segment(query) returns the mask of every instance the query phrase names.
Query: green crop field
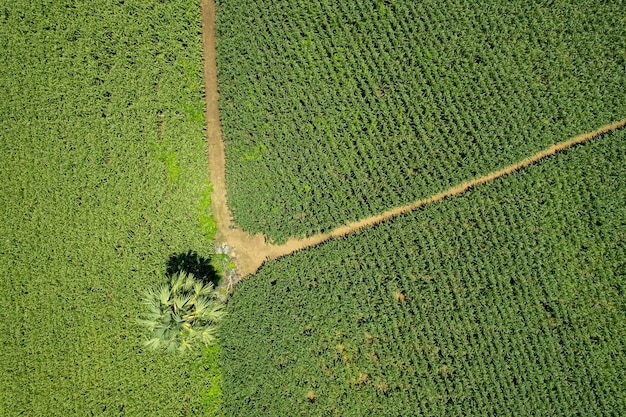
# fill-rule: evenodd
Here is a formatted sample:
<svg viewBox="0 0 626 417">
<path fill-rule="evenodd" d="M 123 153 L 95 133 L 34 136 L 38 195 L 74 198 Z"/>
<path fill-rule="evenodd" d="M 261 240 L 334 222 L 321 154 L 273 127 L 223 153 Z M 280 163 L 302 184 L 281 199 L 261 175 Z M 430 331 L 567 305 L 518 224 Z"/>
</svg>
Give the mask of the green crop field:
<svg viewBox="0 0 626 417">
<path fill-rule="evenodd" d="M 70 1 L 66 0 L 30 1 L 0 1 L 0 210 L 3 219 L 0 228 L 0 416 L 178 416 L 219 415 L 220 375 L 216 367 L 218 348 L 187 356 L 169 355 L 141 350 L 145 336 L 135 321 L 143 309 L 140 293 L 166 281 L 165 272 L 185 262 L 188 268 L 205 268 L 212 253 L 212 223 L 208 213 L 209 193 L 203 113 L 201 24 L 198 3 L 181 0 Z"/>
<path fill-rule="evenodd" d="M 224 402 L 227 416 L 460 416 L 473 415 L 548 416 L 557 415 L 614 416 L 626 414 L 626 239 L 626 131 L 622 130 L 542 161 L 535 166 L 364 231 L 267 264 L 257 275 L 241 283 L 231 301 L 229 316 L 223 326 L 221 365 L 224 377 Z"/>
<path fill-rule="evenodd" d="M 316 233 L 434 194 L 468 179 L 502 168 L 554 143 L 626 117 L 626 18 L 623 1 L 558 0 L 549 2 L 527 1 L 408 0 L 386 1 L 258 0 L 218 1 L 218 71 L 224 140 L 226 145 L 228 197 L 235 221 L 246 231 L 264 233 L 280 242 L 291 236 Z"/>
<path fill-rule="evenodd" d="M 204 112 L 200 2 L 187 0 L 6 0 L 0 2 L 0 278 L 0 416 L 237 416 L 626 415 L 626 128 L 612 132 L 509 175 L 351 235 L 270 261 L 235 288 L 216 346 L 184 356 L 142 349 L 147 336 L 136 321 L 144 309 L 143 292 L 167 281 L 166 275 L 182 268 L 205 279 L 219 279 L 211 263 L 215 258 Z M 278 241 L 329 229 L 436 193 L 521 160 L 553 144 L 626 117 L 626 15 L 623 1 L 442 1 L 217 0 L 218 81 L 226 158 L 228 197 L 236 225 Z"/>
</svg>

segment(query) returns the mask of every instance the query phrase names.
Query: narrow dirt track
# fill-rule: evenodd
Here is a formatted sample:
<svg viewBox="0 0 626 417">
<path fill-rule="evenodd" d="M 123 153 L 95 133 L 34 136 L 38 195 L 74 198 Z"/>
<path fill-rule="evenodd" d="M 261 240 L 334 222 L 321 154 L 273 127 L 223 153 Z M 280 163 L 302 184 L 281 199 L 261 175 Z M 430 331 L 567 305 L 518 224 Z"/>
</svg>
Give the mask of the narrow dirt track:
<svg viewBox="0 0 626 417">
<path fill-rule="evenodd" d="M 412 211 L 424 206 L 465 192 L 472 188 L 512 173 L 537 162 L 542 159 L 612 131 L 626 126 L 626 119 L 621 121 L 606 125 L 594 131 L 582 134 L 566 141 L 558 143 L 519 162 L 477 178 L 468 181 L 425 199 L 392 209 L 380 214 L 341 226 L 331 232 L 300 239 L 292 238 L 282 245 L 267 244 L 263 234 L 251 235 L 238 228 L 233 222 L 227 204 L 225 180 L 225 153 L 222 139 L 219 115 L 215 31 L 215 0 L 202 0 L 202 23 L 204 54 L 204 72 L 207 108 L 206 112 L 210 179 L 213 185 L 212 212 L 218 226 L 217 240 L 228 244 L 233 250 L 233 256 L 237 266 L 239 280 L 256 273 L 267 259 L 276 259 L 290 254 L 296 251 L 312 247 L 334 238 L 339 238 Z"/>
<path fill-rule="evenodd" d="M 609 132 L 626 126 L 626 119 L 622 121 L 606 125 L 597 130 L 580 135 L 566 141 L 558 143 L 519 162 L 508 166 L 502 169 L 468 181 L 425 199 L 419 200 L 409 204 L 391 209 L 383 213 L 341 226 L 326 234 L 321 234 L 301 239 L 290 239 L 283 245 L 278 246 L 269 244 L 260 250 L 259 254 L 263 258 L 257 258 L 255 264 L 248 265 L 248 274 L 254 274 L 262 264 L 266 258 L 275 259 L 288 255 L 296 251 L 312 247 L 334 238 L 342 237 L 410 212 L 429 204 L 441 201 L 447 198 L 467 192 L 469 189 L 507 175 L 533 164 L 544 158 L 555 154 Z"/>
<path fill-rule="evenodd" d="M 219 114 L 215 30 L 215 0 L 202 0 L 201 5 L 204 63 L 204 72 L 206 103 L 206 110 L 205 115 L 207 123 L 208 161 L 211 182 L 213 186 L 212 203 L 212 213 L 218 225 L 217 241 L 226 242 L 234 249 L 233 255 L 237 263 L 239 274 L 245 276 L 254 273 L 263 262 L 266 245 L 264 235 L 253 236 L 234 226 L 227 203 L 225 180 L 225 157 L 224 144 L 222 140 Z"/>
</svg>

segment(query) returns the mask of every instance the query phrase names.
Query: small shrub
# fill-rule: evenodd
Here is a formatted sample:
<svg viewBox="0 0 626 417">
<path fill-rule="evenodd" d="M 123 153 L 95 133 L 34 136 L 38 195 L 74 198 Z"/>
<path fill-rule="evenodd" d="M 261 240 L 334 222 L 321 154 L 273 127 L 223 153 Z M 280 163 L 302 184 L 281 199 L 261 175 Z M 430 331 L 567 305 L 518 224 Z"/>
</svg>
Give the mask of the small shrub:
<svg viewBox="0 0 626 417">
<path fill-rule="evenodd" d="M 225 314 L 224 309 L 224 304 L 217 300 L 211 284 L 206 284 L 194 278 L 192 274 L 179 272 L 171 276 L 170 284 L 161 286 L 158 290 L 149 291 L 145 296 L 144 301 L 148 311 L 138 320 L 139 324 L 147 328 L 152 333 L 152 337 L 144 343 L 144 346 L 155 350 L 163 348 L 169 351 L 178 351 L 182 352 L 193 348 L 200 344 L 208 346 L 214 344 L 219 323 Z"/>
</svg>

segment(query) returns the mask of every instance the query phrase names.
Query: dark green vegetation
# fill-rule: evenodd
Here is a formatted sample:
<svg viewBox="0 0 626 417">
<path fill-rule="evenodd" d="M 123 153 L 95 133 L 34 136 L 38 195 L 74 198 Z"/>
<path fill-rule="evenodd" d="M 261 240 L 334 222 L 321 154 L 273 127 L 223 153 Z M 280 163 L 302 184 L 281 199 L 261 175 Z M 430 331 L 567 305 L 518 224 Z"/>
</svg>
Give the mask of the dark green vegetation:
<svg viewBox="0 0 626 417">
<path fill-rule="evenodd" d="M 351 236 L 267 264 L 258 275 L 242 283 L 232 298 L 221 341 L 226 414 L 239 416 L 334 415 L 348 416 L 479 415 L 624 415 L 626 411 L 626 249 L 626 131 L 622 130 L 552 157 L 528 169 Z"/>
<path fill-rule="evenodd" d="M 17 0 L 0 2 L 0 179 L 0 273 L 3 290 L 0 296 L 0 415 L 57 416 L 162 416 L 201 415 L 204 401 L 219 405 L 219 385 L 220 375 L 205 368 L 215 365 L 217 348 L 187 357 L 143 351 L 140 344 L 146 339 L 136 320 L 143 309 L 141 292 L 165 282 L 167 269 L 182 264 L 203 271 L 211 255 L 211 218 L 201 210 L 209 204 L 204 133 L 199 9 L 196 3 L 182 0 L 70 1 L 59 0 L 34 2 Z"/>
<path fill-rule="evenodd" d="M 514 163 L 552 144 L 626 117 L 625 41 L 624 4 L 620 1 L 557 0 L 550 3 L 524 0 L 506 1 L 429 0 L 425 1 L 228 0 L 218 2 L 218 64 L 223 132 L 226 145 L 228 198 L 236 222 L 248 231 L 265 233 L 279 241 L 291 236 L 314 233 L 440 192 L 460 182 Z"/>
</svg>

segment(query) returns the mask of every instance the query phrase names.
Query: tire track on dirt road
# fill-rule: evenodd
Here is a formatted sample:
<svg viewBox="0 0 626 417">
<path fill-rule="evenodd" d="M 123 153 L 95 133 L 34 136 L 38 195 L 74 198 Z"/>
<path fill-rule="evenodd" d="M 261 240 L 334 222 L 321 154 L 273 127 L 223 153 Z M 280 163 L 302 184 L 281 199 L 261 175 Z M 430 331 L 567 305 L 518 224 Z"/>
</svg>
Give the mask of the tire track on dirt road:
<svg viewBox="0 0 626 417">
<path fill-rule="evenodd" d="M 519 162 L 463 183 L 427 198 L 402 206 L 394 208 L 377 215 L 343 225 L 328 233 L 324 233 L 305 238 L 291 238 L 285 244 L 277 245 L 267 243 L 264 234 L 251 235 L 235 225 L 227 205 L 225 177 L 225 152 L 221 134 L 219 111 L 215 31 L 215 0 L 202 0 L 202 30 L 204 54 L 204 69 L 208 150 L 208 160 L 211 182 L 213 186 L 212 203 L 212 213 L 218 225 L 216 241 L 225 242 L 233 249 L 232 255 L 238 269 L 238 282 L 257 272 L 266 260 L 279 258 L 307 248 L 315 246 L 334 238 L 340 238 L 425 206 L 466 192 L 472 188 L 518 171 L 543 159 L 576 145 L 581 144 L 604 134 L 626 126 L 626 119 L 603 126 L 598 129 L 553 145 Z"/>
</svg>

